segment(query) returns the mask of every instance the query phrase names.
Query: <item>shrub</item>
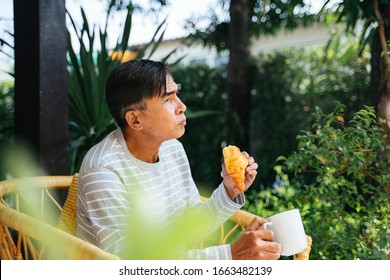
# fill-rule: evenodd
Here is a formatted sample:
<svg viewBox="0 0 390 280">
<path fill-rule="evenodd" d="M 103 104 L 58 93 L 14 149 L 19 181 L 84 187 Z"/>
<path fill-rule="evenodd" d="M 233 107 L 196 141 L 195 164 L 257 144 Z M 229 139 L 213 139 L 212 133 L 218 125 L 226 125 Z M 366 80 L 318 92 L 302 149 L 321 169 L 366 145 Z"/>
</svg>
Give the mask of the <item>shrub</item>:
<svg viewBox="0 0 390 280">
<path fill-rule="evenodd" d="M 358 50 L 353 46 L 344 51 L 340 51 L 340 56 L 324 61 L 324 53 L 320 48 L 310 49 L 285 50 L 262 55 L 256 57 L 257 72 L 255 72 L 251 109 L 252 113 L 251 138 L 251 151 L 261 166 L 258 177 L 261 185 L 268 186 L 272 184 L 274 177 L 273 167 L 276 159 L 279 155 L 286 155 L 292 152 L 297 143 L 296 138 L 300 130 L 309 130 L 314 120 L 312 116 L 316 106 L 320 107 L 326 112 L 332 111 L 335 101 L 339 101 L 348 107 L 345 118 L 350 119 L 353 113 L 359 110 L 362 106 L 370 104 L 368 90 L 369 80 L 368 57 L 358 57 Z"/>
<path fill-rule="evenodd" d="M 0 123 L 0 143 L 3 141 L 8 141 L 13 138 L 13 130 L 14 124 L 13 126 L 14 118 L 13 116 L 14 112 L 14 98 L 13 100 L 14 92 L 14 81 L 8 82 L 0 82 L 0 118 L 1 122 Z"/>
<path fill-rule="evenodd" d="M 1 82 L 0 85 L 0 146 L 0 158 L 4 156 L 4 150 L 8 145 L 8 144 L 13 142 L 14 136 L 13 138 L 14 126 L 14 98 L 13 100 L 14 92 L 14 81 L 8 82 Z M 0 167 L 0 180 L 5 180 L 7 171 Z"/>
<path fill-rule="evenodd" d="M 328 112 L 332 110 L 335 99 L 347 105 L 348 109 L 344 118 L 348 119 L 365 104 L 369 104 L 369 96 L 366 91 L 369 83 L 368 62 L 366 56 L 358 57 L 358 52 L 353 46 L 344 52 L 340 52 L 343 56 L 324 61 L 324 52 L 320 49 L 292 49 L 264 54 L 254 58 L 257 71 L 253 71 L 253 81 L 251 101 L 251 128 L 250 132 L 251 142 L 250 152 L 261 166 L 255 184 L 257 190 L 271 185 L 274 180 L 274 171 L 275 159 L 280 155 L 286 155 L 292 152 L 297 143 L 296 137 L 300 131 L 310 129 L 314 119 L 311 115 L 316 105 Z M 221 145 L 233 143 L 243 134 L 239 125 L 234 131 L 229 131 L 227 124 L 236 120 L 237 116 L 229 113 L 227 108 L 226 79 L 226 67 L 211 69 L 204 65 L 183 66 L 172 67 L 172 73 L 176 82 L 182 84 L 181 97 L 188 109 L 187 115 L 191 116 L 191 112 L 196 112 L 205 110 L 220 111 L 221 115 L 210 115 L 199 118 L 189 118 L 186 134 L 181 140 L 186 148 L 195 180 L 199 183 L 215 184 L 220 181 L 219 172 L 221 161 Z"/>
<path fill-rule="evenodd" d="M 264 217 L 292 208 L 299 208 L 304 221 L 306 232 L 313 237 L 312 259 L 390 259 L 390 196 L 390 159 L 388 155 L 390 149 L 389 140 L 383 130 L 377 123 L 373 108 L 367 107 L 355 113 L 347 124 L 344 120 L 345 106 L 338 104 L 335 110 L 329 114 L 325 114 L 318 107 L 313 115 L 314 119 L 313 131 L 304 131 L 297 136 L 298 145 L 297 150 L 285 158 L 278 158 L 283 163 L 275 167 L 277 175 L 274 188 L 260 192 L 251 192 L 246 209 Z"/>
</svg>

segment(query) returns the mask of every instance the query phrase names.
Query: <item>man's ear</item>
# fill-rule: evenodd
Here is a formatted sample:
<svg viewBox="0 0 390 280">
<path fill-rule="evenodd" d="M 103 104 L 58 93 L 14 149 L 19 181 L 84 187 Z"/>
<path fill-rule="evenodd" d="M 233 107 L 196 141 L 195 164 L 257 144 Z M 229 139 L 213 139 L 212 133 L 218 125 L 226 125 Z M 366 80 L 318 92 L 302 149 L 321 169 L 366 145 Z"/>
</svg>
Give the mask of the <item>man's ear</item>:
<svg viewBox="0 0 390 280">
<path fill-rule="evenodd" d="M 125 118 L 128 125 L 128 126 L 134 130 L 139 130 L 143 128 L 143 126 L 140 121 L 139 117 L 139 113 L 141 113 L 137 110 L 130 110 L 125 113 Z"/>
</svg>

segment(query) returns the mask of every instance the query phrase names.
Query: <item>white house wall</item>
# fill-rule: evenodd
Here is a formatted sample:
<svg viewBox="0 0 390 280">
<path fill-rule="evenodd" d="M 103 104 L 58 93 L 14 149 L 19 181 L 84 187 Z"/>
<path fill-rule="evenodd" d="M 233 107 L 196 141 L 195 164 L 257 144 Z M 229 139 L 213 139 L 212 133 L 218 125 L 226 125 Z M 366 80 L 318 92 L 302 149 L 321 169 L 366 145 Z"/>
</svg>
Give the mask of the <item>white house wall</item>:
<svg viewBox="0 0 390 280">
<path fill-rule="evenodd" d="M 281 31 L 275 36 L 264 36 L 253 40 L 251 48 L 251 54 L 256 55 L 262 52 L 268 52 L 280 49 L 294 47 L 300 48 L 305 47 L 324 45 L 326 44 L 330 37 L 330 33 L 329 29 L 321 26 L 313 26 L 309 28 L 300 28 L 293 31 Z M 183 59 L 179 62 L 185 65 L 197 63 L 205 63 L 211 67 L 215 67 L 228 62 L 228 50 L 218 54 L 215 48 L 205 47 L 200 43 L 194 43 L 186 46 L 184 38 L 179 38 L 177 39 L 169 40 L 162 42 L 155 52 L 151 57 L 151 59 L 160 60 L 176 48 L 176 52 L 168 59 L 168 63 L 173 63 L 183 56 Z"/>
<path fill-rule="evenodd" d="M 276 36 L 265 36 L 258 39 L 252 44 L 251 51 L 252 55 L 255 55 L 261 52 L 268 52 L 279 49 L 295 47 L 298 48 L 314 46 L 325 45 L 330 37 L 330 33 L 329 29 L 319 26 L 315 26 L 308 28 L 300 28 L 293 31 L 282 31 Z"/>
</svg>

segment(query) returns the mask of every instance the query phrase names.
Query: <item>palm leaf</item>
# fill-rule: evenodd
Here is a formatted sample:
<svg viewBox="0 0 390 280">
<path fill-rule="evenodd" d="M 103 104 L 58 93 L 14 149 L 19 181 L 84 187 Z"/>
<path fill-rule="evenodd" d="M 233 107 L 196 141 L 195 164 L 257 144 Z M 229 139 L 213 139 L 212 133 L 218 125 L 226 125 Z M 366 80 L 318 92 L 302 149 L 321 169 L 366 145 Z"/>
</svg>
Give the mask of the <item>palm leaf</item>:
<svg viewBox="0 0 390 280">
<path fill-rule="evenodd" d="M 131 5 L 130 4 L 127 8 L 127 13 L 123 31 L 122 34 L 122 40 L 120 44 L 119 43 L 120 49 L 123 53 L 124 53 L 128 46 L 128 41 L 130 36 L 132 20 L 132 16 L 133 6 Z"/>
<path fill-rule="evenodd" d="M 151 40 L 140 50 L 139 51 L 136 58 L 137 59 L 144 57 L 146 52 L 149 48 L 151 46 L 155 44 L 156 44 L 155 39 L 158 34 L 163 27 L 166 22 L 166 19 L 164 19 L 164 20 L 157 28 L 153 35 Z M 164 32 L 166 28 L 164 28 L 163 32 Z M 159 44 L 158 42 L 157 47 Z M 150 58 L 150 55 L 149 56 Z"/>
</svg>

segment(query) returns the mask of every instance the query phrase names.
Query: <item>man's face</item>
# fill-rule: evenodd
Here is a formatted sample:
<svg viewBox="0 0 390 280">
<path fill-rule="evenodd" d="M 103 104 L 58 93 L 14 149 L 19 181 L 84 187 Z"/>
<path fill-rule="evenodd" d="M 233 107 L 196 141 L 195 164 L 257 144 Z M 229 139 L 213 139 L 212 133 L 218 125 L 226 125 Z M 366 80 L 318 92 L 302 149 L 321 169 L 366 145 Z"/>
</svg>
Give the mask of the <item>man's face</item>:
<svg viewBox="0 0 390 280">
<path fill-rule="evenodd" d="M 185 105 L 178 96 L 178 92 L 179 88 L 170 75 L 168 74 L 166 84 L 166 93 L 161 96 L 158 96 L 146 101 L 146 109 L 141 112 L 140 116 L 143 127 L 142 132 L 144 133 L 153 140 L 160 142 L 181 137 L 185 133 L 186 118 L 184 114 L 186 107 Z"/>
</svg>

